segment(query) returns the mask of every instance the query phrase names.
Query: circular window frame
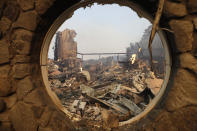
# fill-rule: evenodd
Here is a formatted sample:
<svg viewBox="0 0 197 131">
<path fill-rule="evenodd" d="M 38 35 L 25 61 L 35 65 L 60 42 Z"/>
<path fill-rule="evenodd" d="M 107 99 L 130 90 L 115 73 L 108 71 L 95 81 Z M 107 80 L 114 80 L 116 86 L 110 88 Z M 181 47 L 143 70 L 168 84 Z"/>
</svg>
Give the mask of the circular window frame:
<svg viewBox="0 0 197 131">
<path fill-rule="evenodd" d="M 79 119 L 73 119 L 73 118 L 70 112 L 64 107 L 63 106 L 60 101 L 56 94 L 51 90 L 48 79 L 48 71 L 47 67 L 48 57 L 48 52 L 51 41 L 54 35 L 58 29 L 67 19 L 71 18 L 74 12 L 75 11 L 80 8 L 90 6 L 94 3 L 103 4 L 118 4 L 121 6 L 125 6 L 130 8 L 136 12 L 139 16 L 139 17 L 143 17 L 147 19 L 152 23 L 153 23 L 153 18 L 145 11 L 138 5 L 130 1 L 126 0 L 122 1 L 123 0 L 107 0 L 109 1 L 101 0 L 86 0 L 77 3 L 72 6 L 64 11 L 53 23 L 46 34 L 43 41 L 40 54 L 40 61 L 42 77 L 44 84 L 46 88 L 47 92 L 55 105 L 71 119 L 76 121 Z M 142 112 L 136 116 L 126 121 L 120 122 L 119 121 L 119 126 L 123 126 L 140 120 L 150 113 L 161 99 L 164 94 L 167 87 L 168 82 L 170 78 L 171 68 L 172 65 L 170 52 L 166 37 L 165 36 L 164 32 L 159 28 L 157 32 L 159 35 L 162 42 L 163 47 L 165 54 L 165 73 L 163 85 L 158 94 L 148 105 L 143 112 Z"/>
</svg>

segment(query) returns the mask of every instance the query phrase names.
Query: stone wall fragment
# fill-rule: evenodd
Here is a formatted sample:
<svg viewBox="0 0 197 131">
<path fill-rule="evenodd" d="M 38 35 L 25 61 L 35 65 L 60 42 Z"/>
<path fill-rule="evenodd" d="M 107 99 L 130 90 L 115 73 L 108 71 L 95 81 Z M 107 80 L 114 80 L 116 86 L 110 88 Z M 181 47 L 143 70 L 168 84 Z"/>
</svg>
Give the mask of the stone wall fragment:
<svg viewBox="0 0 197 131">
<path fill-rule="evenodd" d="M 24 11 L 29 10 L 34 8 L 34 0 L 17 0 L 17 1 L 20 6 Z"/>
<path fill-rule="evenodd" d="M 19 79 L 21 79 L 25 77 L 26 76 L 30 75 L 31 71 L 31 68 L 30 64 L 17 64 L 13 66 L 13 77 Z"/>
<path fill-rule="evenodd" d="M 12 1 L 13 2 L 9 1 L 6 6 L 3 12 L 3 15 L 12 21 L 15 21 L 17 18 L 20 12 L 20 10 L 16 2 Z"/>
<path fill-rule="evenodd" d="M 25 96 L 29 93 L 34 89 L 33 85 L 31 81 L 31 77 L 27 76 L 29 77 L 26 77 L 18 82 L 17 85 L 17 89 L 16 94 L 17 92 L 17 98 L 20 100 L 24 98 L 24 96 Z"/>
<path fill-rule="evenodd" d="M 193 35 L 193 25 L 191 21 L 183 20 L 171 20 L 169 24 L 170 24 L 170 26 L 174 32 L 176 44 L 177 49 L 181 52 L 191 51 L 190 50 L 192 49 Z"/>
<path fill-rule="evenodd" d="M 13 26 L 15 27 L 19 27 L 24 28 L 28 30 L 33 31 L 35 30 L 38 22 L 38 17 L 36 12 L 34 11 L 27 11 L 29 12 L 24 12 L 20 14 L 19 18 L 17 20 L 14 24 Z"/>
<path fill-rule="evenodd" d="M 0 64 L 7 63 L 9 62 L 9 43 L 5 40 L 0 40 Z"/>
<path fill-rule="evenodd" d="M 38 13 L 39 14 L 41 15 L 45 13 L 49 7 L 53 4 L 54 0 L 35 0 L 36 10 Z"/>
<path fill-rule="evenodd" d="M 196 74 L 197 72 L 197 59 L 189 53 L 183 53 L 185 54 L 181 54 L 180 57 L 180 63 L 181 67 L 190 69 L 194 71 Z"/>
<path fill-rule="evenodd" d="M 172 111 L 173 111 L 182 107 L 193 104 L 197 104 L 197 100 L 196 102 L 197 96 L 197 82 L 197 78 L 191 73 L 184 69 L 179 69 L 175 77 L 173 87 L 172 86 L 171 92 L 169 92 L 167 101 L 166 102 L 166 106 L 167 110 Z"/>
<path fill-rule="evenodd" d="M 33 112 L 31 108 L 31 105 L 23 103 L 24 102 L 18 102 L 11 110 L 9 114 L 9 117 L 12 123 L 15 130 L 20 131 L 27 131 L 31 129 L 33 131 L 37 130 L 38 126 L 38 125 L 35 118 L 34 117 Z"/>
<path fill-rule="evenodd" d="M 186 6 L 182 3 L 176 3 L 168 1 L 165 1 L 164 9 L 164 13 L 169 17 L 173 16 L 174 18 L 174 16 L 177 17 L 182 17 L 186 15 L 187 15 L 187 13 Z"/>
</svg>

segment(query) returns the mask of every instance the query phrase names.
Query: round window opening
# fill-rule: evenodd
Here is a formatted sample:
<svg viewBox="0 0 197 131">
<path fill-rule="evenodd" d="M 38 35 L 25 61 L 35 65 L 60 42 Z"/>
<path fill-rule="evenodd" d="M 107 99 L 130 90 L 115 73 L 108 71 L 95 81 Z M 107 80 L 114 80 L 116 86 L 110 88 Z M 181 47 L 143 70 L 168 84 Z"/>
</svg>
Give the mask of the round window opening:
<svg viewBox="0 0 197 131">
<path fill-rule="evenodd" d="M 151 68 L 150 56 L 148 48 L 148 43 L 152 27 L 152 18 L 136 5 L 131 2 L 114 4 L 99 4 L 91 2 L 80 2 L 65 11 L 54 23 L 46 35 L 41 52 L 41 65 L 48 65 L 41 67 L 44 82 L 48 92 L 55 104 L 73 121 L 86 121 L 88 126 L 98 127 L 102 127 L 109 119 L 113 117 L 113 123 L 109 126 L 116 127 L 126 125 L 142 118 L 148 114 L 155 106 L 159 101 L 164 93 L 166 88 L 170 73 L 170 59 L 168 47 L 164 36 L 160 29 L 156 34 L 152 44 L 153 63 Z M 140 19 L 139 15 L 144 17 Z"/>
</svg>

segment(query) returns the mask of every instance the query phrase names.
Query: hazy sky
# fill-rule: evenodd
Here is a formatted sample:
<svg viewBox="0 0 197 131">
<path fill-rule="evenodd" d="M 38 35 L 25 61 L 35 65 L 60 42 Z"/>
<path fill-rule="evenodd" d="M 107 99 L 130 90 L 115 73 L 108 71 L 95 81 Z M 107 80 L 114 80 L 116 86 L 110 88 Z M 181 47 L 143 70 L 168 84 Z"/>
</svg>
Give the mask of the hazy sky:
<svg viewBox="0 0 197 131">
<path fill-rule="evenodd" d="M 108 5 L 100 5 L 94 4 L 91 8 L 87 7 L 88 8 L 81 8 L 75 11 L 73 16 L 62 24 L 58 31 L 62 31 L 67 28 L 69 29 L 73 29 L 76 31 L 77 35 L 74 40 L 78 43 L 78 52 L 84 53 L 105 52 L 125 52 L 127 47 L 128 47 L 130 42 L 136 42 L 140 40 L 142 36 L 145 29 L 150 25 L 149 21 L 143 18 L 139 18 L 137 14 L 134 11 L 127 7 L 122 6 L 121 8 L 118 4 Z M 51 45 L 49 51 L 49 58 L 53 58 L 53 52 L 52 48 L 54 45 L 55 37 L 51 40 Z M 85 57 L 85 59 L 91 58 L 93 57 Z"/>
</svg>

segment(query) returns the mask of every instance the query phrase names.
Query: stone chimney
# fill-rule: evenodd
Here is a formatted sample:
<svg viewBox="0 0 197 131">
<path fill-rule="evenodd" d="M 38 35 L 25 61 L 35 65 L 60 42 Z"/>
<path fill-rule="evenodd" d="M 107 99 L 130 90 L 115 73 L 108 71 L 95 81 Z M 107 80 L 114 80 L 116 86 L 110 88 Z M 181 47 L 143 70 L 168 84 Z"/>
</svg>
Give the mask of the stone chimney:
<svg viewBox="0 0 197 131">
<path fill-rule="evenodd" d="M 63 60 L 71 58 L 76 58 L 77 56 L 77 44 L 74 40 L 74 36 L 75 37 L 77 33 L 73 30 L 67 29 L 62 32 L 57 32 L 56 35 L 55 48 L 54 59 L 56 60 L 60 59 L 58 60 Z"/>
</svg>

